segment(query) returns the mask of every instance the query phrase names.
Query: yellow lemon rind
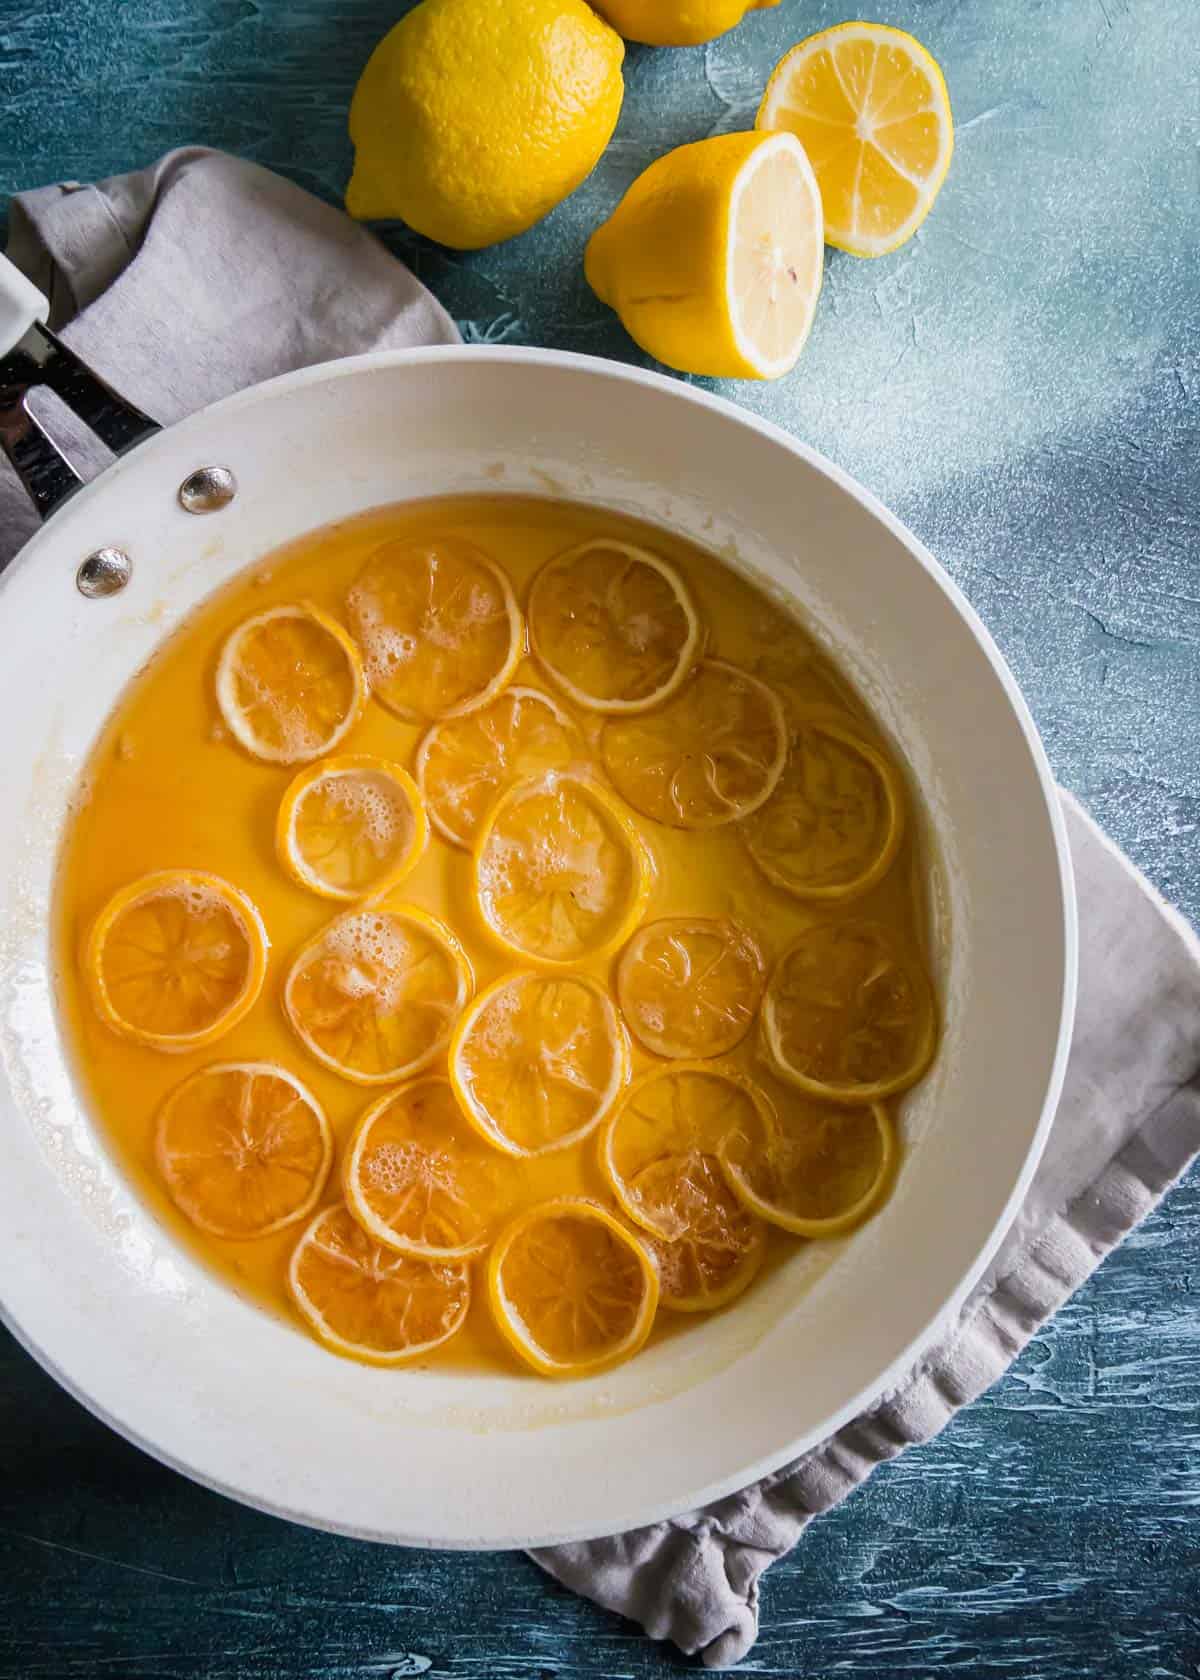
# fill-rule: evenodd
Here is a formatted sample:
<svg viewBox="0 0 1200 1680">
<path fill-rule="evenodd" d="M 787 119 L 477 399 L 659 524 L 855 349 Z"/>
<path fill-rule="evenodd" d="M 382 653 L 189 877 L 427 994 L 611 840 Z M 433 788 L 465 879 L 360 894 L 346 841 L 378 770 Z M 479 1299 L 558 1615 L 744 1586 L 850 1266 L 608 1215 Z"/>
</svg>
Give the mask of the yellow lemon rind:
<svg viewBox="0 0 1200 1680">
<path fill-rule="evenodd" d="M 565 1196 L 533 1206 L 513 1219 L 496 1238 L 487 1262 L 486 1277 L 488 1299 L 497 1328 L 518 1357 L 540 1375 L 552 1378 L 574 1378 L 598 1374 L 625 1362 L 641 1350 L 652 1329 L 660 1297 L 659 1274 L 648 1250 L 636 1235 L 599 1204 L 587 1198 Z M 565 1215 L 595 1219 L 626 1244 L 638 1260 L 644 1284 L 641 1304 L 633 1328 L 618 1346 L 593 1359 L 565 1362 L 549 1358 L 519 1327 L 519 1311 L 509 1303 L 503 1287 L 502 1265 L 514 1238 L 531 1225 L 543 1219 Z"/>
</svg>

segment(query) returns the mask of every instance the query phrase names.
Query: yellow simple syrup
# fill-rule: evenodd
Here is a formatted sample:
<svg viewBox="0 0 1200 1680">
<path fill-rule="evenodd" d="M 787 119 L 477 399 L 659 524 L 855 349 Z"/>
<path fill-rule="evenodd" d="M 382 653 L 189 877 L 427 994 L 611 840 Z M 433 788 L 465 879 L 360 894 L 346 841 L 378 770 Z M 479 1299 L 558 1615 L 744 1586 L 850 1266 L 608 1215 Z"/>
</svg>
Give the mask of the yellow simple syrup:
<svg viewBox="0 0 1200 1680">
<path fill-rule="evenodd" d="M 347 597 L 369 558 L 389 541 L 466 539 L 492 559 L 524 610 L 533 576 L 553 557 L 589 539 L 612 539 L 648 548 L 686 581 L 706 636 L 705 657 L 757 677 L 780 700 L 790 731 L 798 718 L 823 721 L 883 755 L 910 819 L 880 878 L 850 902 L 801 898 L 769 878 L 751 856 L 740 821 L 697 828 L 671 827 L 623 804 L 618 788 L 627 782 L 638 799 L 644 771 L 623 758 L 610 778 L 604 767 L 605 715 L 574 705 L 528 652 L 506 680 L 548 695 L 569 713 L 595 777 L 623 809 L 650 856 L 652 881 L 641 925 L 666 917 L 732 918 L 758 947 L 766 973 L 806 928 L 850 918 L 881 930 L 915 971 L 924 972 L 924 867 L 905 774 L 863 704 L 795 620 L 715 558 L 664 532 L 603 512 L 533 498 L 463 497 L 389 507 L 313 533 L 239 577 L 197 610 L 130 685 L 104 730 L 86 768 L 60 860 L 56 928 L 60 1005 L 67 1039 L 89 1111 L 117 1157 L 171 1233 L 245 1298 L 305 1329 L 285 1287 L 288 1261 L 309 1218 L 249 1242 L 207 1235 L 181 1214 L 165 1187 L 155 1151 L 157 1119 L 168 1097 L 191 1075 L 214 1063 L 275 1063 L 306 1086 L 327 1114 L 335 1145 L 334 1168 L 317 1207 L 338 1203 L 345 1146 L 358 1119 L 387 1089 L 354 1084 L 310 1055 L 287 1020 L 280 995 L 294 955 L 349 905 L 318 896 L 287 874 L 276 852 L 276 820 L 284 793 L 305 764 L 263 762 L 232 739 L 216 701 L 217 660 L 234 627 L 272 607 L 307 602 L 353 633 Z M 230 883 L 256 905 L 270 942 L 266 976 L 256 1004 L 216 1042 L 185 1054 L 167 1054 L 118 1034 L 100 1018 L 83 971 L 89 931 L 112 896 L 140 876 L 163 870 L 204 871 Z M 387 899 L 431 913 L 456 934 L 473 970 L 475 994 L 525 964 L 492 935 L 478 912 L 470 851 L 449 844 L 435 826 L 420 861 Z M 510 1214 L 563 1196 L 586 1196 L 626 1219 L 599 1163 L 601 1130 L 558 1152 L 503 1161 Z M 461 1368 L 522 1369 L 492 1317 L 482 1255 L 471 1262 L 471 1302 L 462 1328 L 426 1361 Z M 333 754 L 375 755 L 412 771 L 427 724 L 405 721 L 372 698 Z M 752 1080 L 776 1106 L 782 1127 L 802 1094 L 769 1067 L 762 1024 L 757 1018 L 740 1042 L 707 1065 Z M 573 964 L 615 996 L 620 950 Z M 705 1315 L 659 1309 L 652 1337 L 700 1330 Z M 634 1081 L 671 1066 L 631 1036 L 628 1077 Z M 768 1267 L 793 1250 L 797 1235 L 771 1224 L 763 1234 Z M 871 1111 L 857 1106 L 838 1135 L 848 1149 Z M 624 719 L 610 737 L 620 754 L 640 751 Z M 823 1158 L 820 1170 L 854 1179 L 853 1165 Z M 780 1017 L 790 1032 L 797 1006 L 791 993 Z M 681 785 L 683 797 L 705 800 L 706 788 Z M 813 1067 L 839 1047 L 815 1048 Z M 427 1072 L 445 1075 L 444 1053 Z"/>
</svg>

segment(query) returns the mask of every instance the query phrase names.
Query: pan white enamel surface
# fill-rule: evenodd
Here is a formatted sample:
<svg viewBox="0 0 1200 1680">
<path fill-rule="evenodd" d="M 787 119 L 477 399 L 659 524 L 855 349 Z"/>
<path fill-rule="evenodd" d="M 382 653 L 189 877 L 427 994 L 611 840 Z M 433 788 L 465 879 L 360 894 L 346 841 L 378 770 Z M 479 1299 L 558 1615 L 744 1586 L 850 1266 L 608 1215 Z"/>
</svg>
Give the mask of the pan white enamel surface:
<svg viewBox="0 0 1200 1680">
<path fill-rule="evenodd" d="M 287 377 L 222 404 L 144 445 L 64 506 L 0 581 L 2 963 L 0 967 L 0 1305 L 11 1328 L 65 1386 L 133 1441 L 211 1486 L 294 1519 L 366 1537 L 411 1543 L 496 1547 L 598 1535 L 683 1510 L 786 1462 L 878 1394 L 981 1272 L 1035 1167 L 1061 1082 L 1074 1002 L 1074 909 L 1061 816 L 1041 747 L 1011 677 L 963 598 L 915 540 L 846 477 L 776 429 L 679 383 L 588 359 L 543 352 L 452 348 L 357 359 Z M 196 601 L 279 543 L 338 517 L 409 497 L 477 490 L 558 495 L 623 509 L 689 535 L 794 602 L 855 678 L 911 765 L 928 807 L 937 861 L 935 939 L 946 1032 L 937 1067 L 903 1110 L 909 1146 L 895 1196 L 823 1271 L 817 1247 L 803 1248 L 741 1308 L 594 1381 L 556 1387 L 532 1378 L 370 1370 L 341 1360 L 235 1295 L 190 1258 L 128 1188 L 76 1095 L 55 1020 L 48 917 L 57 842 L 84 756 L 122 687 Z M 183 513 L 175 494 L 187 473 L 213 463 L 233 468 L 241 490 L 231 507 L 202 518 Z M 85 600 L 74 587 L 79 561 L 104 544 L 132 556 L 133 582 L 110 600 Z"/>
</svg>

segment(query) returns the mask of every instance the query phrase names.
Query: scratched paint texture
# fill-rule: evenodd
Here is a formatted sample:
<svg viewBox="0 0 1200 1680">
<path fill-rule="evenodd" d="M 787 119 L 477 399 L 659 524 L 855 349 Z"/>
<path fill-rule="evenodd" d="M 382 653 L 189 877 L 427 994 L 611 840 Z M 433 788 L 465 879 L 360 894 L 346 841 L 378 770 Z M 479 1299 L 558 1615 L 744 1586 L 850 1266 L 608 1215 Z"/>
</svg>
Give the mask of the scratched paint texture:
<svg viewBox="0 0 1200 1680">
<path fill-rule="evenodd" d="M 884 497 L 935 550 L 991 625 L 1029 696 L 1057 771 L 1172 900 L 1200 919 L 1200 179 L 1200 7 L 1188 0 L 892 0 L 869 10 L 922 36 L 945 65 L 959 126 L 956 162 L 932 219 L 908 249 L 871 265 L 831 253 L 819 321 L 799 372 L 778 386 L 726 385 L 726 392 L 825 450 Z M 1193 1176 L 1031 1345 L 1008 1377 L 932 1444 L 882 1471 L 767 1577 L 762 1634 L 745 1672 L 781 1676 L 1131 1676 L 1194 1680 L 1200 1669 L 1200 1189 Z M 113 1674 L 125 1680 L 283 1680 L 407 1676 L 532 1680 L 664 1676 L 678 1659 L 552 1585 L 520 1557 L 408 1554 L 313 1534 L 238 1508 L 166 1471 L 103 1429 L 7 1340 L 0 1349 L 0 1676 L 29 1680 Z M 0 0 L 0 191 L 127 170 L 184 141 L 226 146 L 335 199 L 349 172 L 344 108 L 372 44 L 407 5 L 357 0 Z M 468 340 L 538 343 L 644 361 L 581 279 L 584 239 L 644 163 L 672 145 L 749 123 L 766 72 L 794 39 L 853 13 L 845 0 L 789 0 L 704 50 L 628 53 L 626 111 L 595 176 L 537 230 L 503 248 L 463 258 L 391 228 L 384 233 L 458 317 Z"/>
</svg>

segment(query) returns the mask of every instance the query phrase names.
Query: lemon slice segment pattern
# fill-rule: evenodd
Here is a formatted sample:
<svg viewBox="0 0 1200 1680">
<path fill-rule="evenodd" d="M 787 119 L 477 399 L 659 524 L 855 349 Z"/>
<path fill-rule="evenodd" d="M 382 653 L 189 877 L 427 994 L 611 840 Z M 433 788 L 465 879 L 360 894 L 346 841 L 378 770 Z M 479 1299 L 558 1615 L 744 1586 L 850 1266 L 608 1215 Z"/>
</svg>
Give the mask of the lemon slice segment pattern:
<svg viewBox="0 0 1200 1680">
<path fill-rule="evenodd" d="M 344 1191 L 349 1209 L 368 1234 L 383 1246 L 426 1260 L 462 1259 L 482 1250 L 514 1190 L 510 1168 L 464 1121 L 448 1081 L 427 1075 L 381 1097 L 362 1116 L 347 1147 L 343 1170 Z"/>
<path fill-rule="evenodd" d="M 300 772 L 289 786 L 280 805 L 276 828 L 276 849 L 282 865 L 297 884 L 329 899 L 351 901 L 389 891 L 409 874 L 422 855 L 428 842 L 428 823 L 418 787 L 403 767 L 373 755 L 350 755 L 325 761 Z"/>
<path fill-rule="evenodd" d="M 336 916 L 296 957 L 284 982 L 284 1009 L 298 1037 L 314 1057 L 348 1079 L 364 1085 L 397 1082 L 421 1072 L 446 1048 L 455 1022 L 474 986 L 469 962 L 457 939 L 443 923 L 415 906 L 377 906 Z"/>
<path fill-rule="evenodd" d="M 795 1234 L 811 1238 L 833 1237 L 851 1230 L 876 1209 L 891 1180 L 896 1156 L 895 1130 L 883 1105 L 846 1109 L 799 1098 L 782 1110 L 764 1149 L 742 1153 L 735 1141 L 725 1148 L 721 1165 L 734 1192 L 746 1208 L 763 1220 Z"/>
<path fill-rule="evenodd" d="M 851 1104 L 871 1103 L 912 1086 L 927 1069 L 936 1048 L 937 1024 L 932 990 L 924 971 L 902 951 L 886 926 L 866 921 L 852 920 L 819 924 L 801 934 L 780 957 L 769 980 L 762 1011 L 763 1034 L 774 1065 L 784 1080 L 813 1097 Z"/>
<path fill-rule="evenodd" d="M 636 1354 L 651 1330 L 659 1298 L 658 1275 L 646 1246 L 603 1208 L 582 1198 L 562 1198 L 540 1205 L 517 1217 L 498 1237 L 489 1258 L 487 1276 L 489 1300 L 497 1326 L 519 1357 L 544 1377 L 579 1377 L 608 1369 Z"/>
<path fill-rule="evenodd" d="M 614 540 L 588 542 L 548 561 L 532 583 L 528 606 L 531 651 L 553 682 L 578 706 L 601 713 L 634 713 L 648 710 L 669 697 L 685 678 L 703 649 L 703 627 L 690 591 L 674 567 L 649 550 Z"/>
<path fill-rule="evenodd" d="M 730 918 L 667 917 L 641 927 L 623 951 L 617 971 L 617 991 L 624 1017 L 635 1037 L 649 1051 L 667 1059 L 707 1059 L 731 1051 L 747 1034 L 758 1010 L 765 982 L 765 968 L 759 948 L 747 931 Z"/>
<path fill-rule="evenodd" d="M 459 1102 L 471 1123 L 493 1146 L 515 1156 L 541 1155 L 570 1146 L 589 1134 L 609 1112 L 628 1076 L 629 1056 L 625 1034 L 614 1002 L 601 985 L 586 975 L 523 973 L 505 976 L 481 993 L 459 1021 L 450 1050 L 451 1077 Z"/>
<path fill-rule="evenodd" d="M 430 541 L 399 540 L 383 544 L 369 557 L 346 596 L 351 625 L 363 651 L 373 694 L 398 717 L 415 723 L 460 716 L 486 705 L 508 682 L 524 650 L 524 626 L 508 577 L 482 550 L 461 539 L 448 537 Z"/>
<path fill-rule="evenodd" d="M 652 861 L 640 837 L 614 798 L 599 784 L 572 774 L 553 773 L 515 785 L 493 805 L 478 834 L 473 864 L 477 902 L 486 925 L 501 944 L 520 955 L 546 965 L 564 965 L 608 953 L 621 945 L 641 920 L 652 882 Z"/>
<path fill-rule="evenodd" d="M 362 660 L 352 639 L 338 622 L 309 602 L 274 607 L 243 622 L 228 637 L 219 656 L 216 681 L 217 700 L 224 722 L 238 743 L 253 756 L 270 763 L 289 764 L 314 759 L 334 751 L 359 719 L 367 698 Z"/>
<path fill-rule="evenodd" d="M 392 1366 L 420 1359 L 448 1341 L 463 1326 L 471 1296 L 469 1268 L 463 1262 L 433 1262 L 400 1254 L 373 1241 L 352 1218 L 344 1204 L 319 1212 L 302 1236 L 291 1256 L 287 1277 L 289 1292 L 299 1312 L 317 1337 L 336 1353 L 367 1363 Z"/>
<path fill-rule="evenodd" d="M 190 870 L 163 870 L 138 879 L 114 894 L 93 923 L 83 953 L 84 976 L 97 1014 L 110 1028 L 139 1044 L 163 1052 L 189 1052 L 213 1043 L 244 1018 L 258 998 L 266 971 L 268 939 L 258 910 L 244 893 L 212 873 Z"/>
<path fill-rule="evenodd" d="M 660 1305 L 676 1312 L 692 1313 L 716 1310 L 740 1296 L 756 1276 L 766 1251 L 767 1226 L 739 1200 L 724 1177 L 717 1157 L 709 1154 L 692 1154 L 653 1162 L 634 1177 L 633 1186 L 643 1204 L 671 1210 L 683 1233 L 672 1242 L 647 1235 L 646 1239 L 660 1271 Z"/>
<path fill-rule="evenodd" d="M 203 1068 L 174 1090 L 160 1109 L 154 1150 L 159 1171 L 172 1199 L 193 1225 L 221 1238 L 244 1240 L 266 1236 L 306 1216 L 314 1208 L 327 1180 L 333 1156 L 333 1138 L 325 1113 L 305 1086 L 282 1067 L 268 1063 L 230 1062 Z"/>
</svg>

